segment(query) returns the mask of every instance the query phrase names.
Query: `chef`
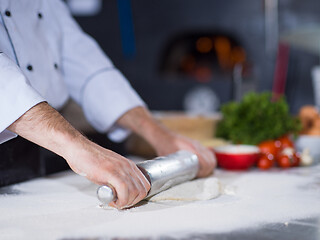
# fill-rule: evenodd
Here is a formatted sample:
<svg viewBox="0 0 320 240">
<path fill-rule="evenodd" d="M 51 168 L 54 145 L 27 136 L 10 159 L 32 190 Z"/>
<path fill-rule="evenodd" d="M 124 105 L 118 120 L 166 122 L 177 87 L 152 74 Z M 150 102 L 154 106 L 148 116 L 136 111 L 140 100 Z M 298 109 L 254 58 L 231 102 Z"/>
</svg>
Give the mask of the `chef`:
<svg viewBox="0 0 320 240">
<path fill-rule="evenodd" d="M 18 135 L 56 153 L 65 159 L 73 171 L 86 177 L 93 182 L 102 185 L 109 183 L 116 189 L 118 199 L 110 205 L 114 207 L 121 208 L 133 205 L 143 199 L 150 188 L 150 184 L 134 164 L 123 156 L 102 147 L 90 141 L 67 122 L 58 112 L 70 97 L 81 106 L 88 120 L 96 130 L 102 133 L 108 133 L 109 138 L 115 140 L 123 139 L 131 131 L 141 136 L 152 145 L 159 155 L 165 155 L 181 149 L 192 151 L 198 155 L 200 163 L 199 177 L 203 177 L 212 173 L 215 166 L 215 160 L 213 154 L 197 143 L 171 132 L 156 122 L 147 109 L 145 104 L 132 88 L 124 76 L 119 72 L 93 39 L 82 31 L 70 14 L 65 4 L 59 0 L 35 0 L 31 1 L 17 0 L 1 0 L 0 7 L 0 143 L 4 143 Z"/>
</svg>

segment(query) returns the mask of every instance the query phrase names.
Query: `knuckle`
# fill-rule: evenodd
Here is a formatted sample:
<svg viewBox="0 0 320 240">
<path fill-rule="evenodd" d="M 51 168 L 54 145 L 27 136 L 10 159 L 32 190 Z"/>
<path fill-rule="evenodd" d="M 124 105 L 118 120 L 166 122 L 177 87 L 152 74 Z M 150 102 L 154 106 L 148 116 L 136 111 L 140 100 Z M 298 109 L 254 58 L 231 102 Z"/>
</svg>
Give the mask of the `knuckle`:
<svg viewBox="0 0 320 240">
<path fill-rule="evenodd" d="M 126 161 L 122 161 L 123 166 L 127 168 L 131 169 L 135 167 L 135 164 L 133 163 L 134 162 L 126 159 L 124 160 Z"/>
<path fill-rule="evenodd" d="M 129 160 L 126 162 L 130 165 L 129 166 L 136 168 L 136 165 L 133 161 Z"/>
<path fill-rule="evenodd" d="M 147 193 L 144 189 L 140 189 L 142 190 L 138 192 L 140 193 L 137 194 L 138 197 L 136 197 L 140 200 L 142 200 L 147 194 Z"/>
<path fill-rule="evenodd" d="M 141 191 L 139 189 L 135 188 L 131 191 L 130 190 L 130 195 L 133 197 L 135 197 L 140 194 Z"/>
<path fill-rule="evenodd" d="M 147 181 L 147 185 L 145 189 L 146 192 L 148 193 L 149 192 L 151 188 L 151 184 Z"/>
<path fill-rule="evenodd" d="M 142 185 L 139 192 L 140 195 L 146 195 L 147 191 L 148 192 L 146 187 Z"/>
<path fill-rule="evenodd" d="M 150 189 L 151 188 L 147 189 L 145 188 L 144 193 L 143 194 L 145 198 L 148 194 Z"/>
</svg>

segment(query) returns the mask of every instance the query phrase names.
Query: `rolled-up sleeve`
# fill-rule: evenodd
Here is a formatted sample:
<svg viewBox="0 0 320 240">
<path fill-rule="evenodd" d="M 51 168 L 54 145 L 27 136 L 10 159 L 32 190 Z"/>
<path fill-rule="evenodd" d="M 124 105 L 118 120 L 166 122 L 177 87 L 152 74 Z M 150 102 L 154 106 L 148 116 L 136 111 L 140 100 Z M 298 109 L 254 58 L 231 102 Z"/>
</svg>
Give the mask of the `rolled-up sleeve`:
<svg viewBox="0 0 320 240">
<path fill-rule="evenodd" d="M 98 45 L 96 41 L 86 34 L 81 29 L 71 16 L 64 3 L 58 1 L 59 20 L 63 29 L 62 68 L 65 80 L 67 84 L 71 97 L 82 106 L 84 113 L 90 124 L 99 132 L 103 132 L 119 130 L 115 125 L 116 120 L 129 110 L 138 106 L 145 106 L 145 104 L 126 79 L 113 64 L 110 59 L 106 56 Z"/>
<path fill-rule="evenodd" d="M 41 102 L 45 101 L 42 96 L 41 96 L 31 87 L 26 78 L 17 65 L 3 53 L 0 53 L 0 120 L 0 144 L 16 136 L 17 135 L 5 129 L 9 126 L 32 107 Z"/>
</svg>

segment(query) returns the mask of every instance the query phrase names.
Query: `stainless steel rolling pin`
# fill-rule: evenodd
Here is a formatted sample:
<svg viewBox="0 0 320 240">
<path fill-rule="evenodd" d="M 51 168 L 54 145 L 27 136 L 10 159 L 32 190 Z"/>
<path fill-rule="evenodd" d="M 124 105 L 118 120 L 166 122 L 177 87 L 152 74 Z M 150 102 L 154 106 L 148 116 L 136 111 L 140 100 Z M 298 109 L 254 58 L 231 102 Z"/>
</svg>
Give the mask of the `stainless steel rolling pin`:
<svg viewBox="0 0 320 240">
<path fill-rule="evenodd" d="M 190 152 L 182 150 L 166 156 L 160 157 L 150 160 L 148 160 L 138 163 L 137 166 L 146 177 L 150 183 L 151 187 L 149 193 L 145 198 L 148 198 L 173 186 L 184 182 L 192 179 L 196 177 L 199 167 L 198 159 L 196 155 Z M 97 190 L 97 197 L 102 203 L 106 205 L 113 201 L 117 199 L 116 193 L 112 186 L 100 186 Z"/>
</svg>

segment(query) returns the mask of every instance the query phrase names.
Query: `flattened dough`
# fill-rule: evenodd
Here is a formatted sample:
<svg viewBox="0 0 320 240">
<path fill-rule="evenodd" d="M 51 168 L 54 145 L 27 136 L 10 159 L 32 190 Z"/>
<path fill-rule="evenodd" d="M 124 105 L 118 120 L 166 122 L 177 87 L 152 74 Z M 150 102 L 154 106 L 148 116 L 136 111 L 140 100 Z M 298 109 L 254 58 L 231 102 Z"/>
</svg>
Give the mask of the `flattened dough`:
<svg viewBox="0 0 320 240">
<path fill-rule="evenodd" d="M 175 186 L 152 197 L 148 199 L 149 201 L 156 202 L 169 200 L 182 201 L 188 201 L 207 200 L 215 198 L 219 196 L 221 192 L 221 185 L 218 179 L 213 177 L 209 177 L 211 178 L 198 179 L 180 184 Z"/>
</svg>

